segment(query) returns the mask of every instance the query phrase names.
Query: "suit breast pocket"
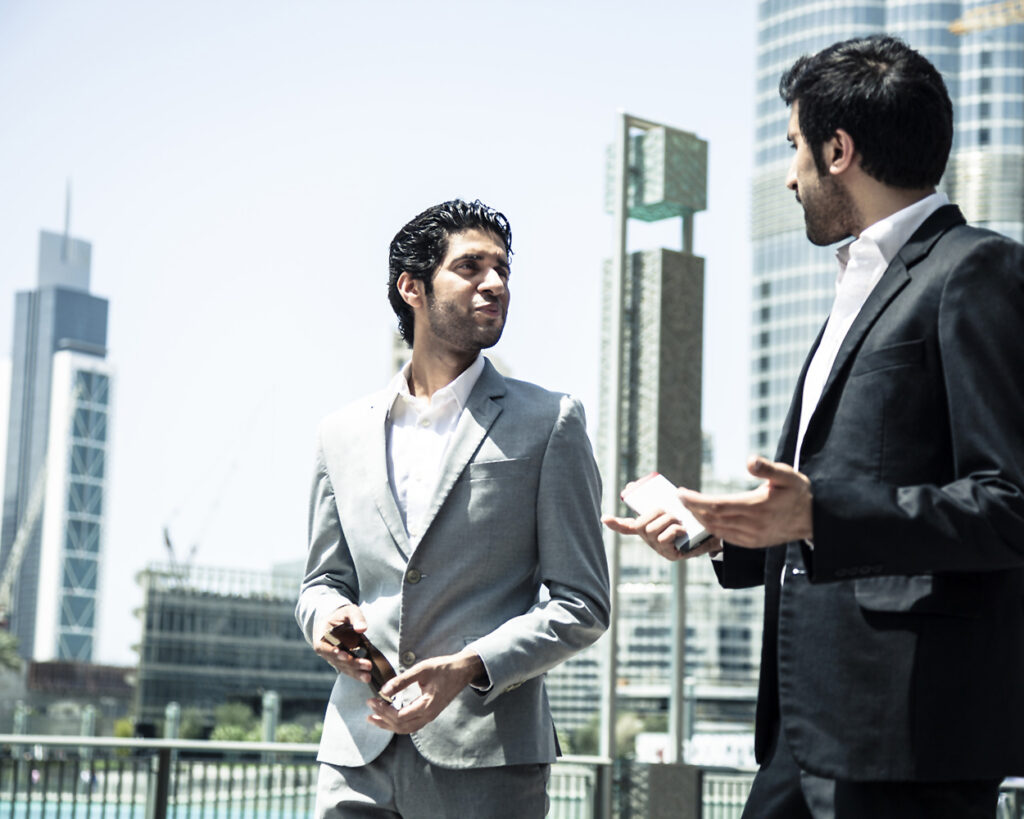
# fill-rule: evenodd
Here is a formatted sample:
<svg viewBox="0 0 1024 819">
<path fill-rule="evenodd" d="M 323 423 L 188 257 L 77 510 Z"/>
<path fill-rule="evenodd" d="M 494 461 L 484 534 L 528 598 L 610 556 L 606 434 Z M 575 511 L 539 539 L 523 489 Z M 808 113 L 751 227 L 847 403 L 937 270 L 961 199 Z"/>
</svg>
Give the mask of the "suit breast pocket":
<svg viewBox="0 0 1024 819">
<path fill-rule="evenodd" d="M 532 462 L 530 458 L 512 459 L 472 462 L 468 465 L 467 476 L 470 482 L 493 480 L 520 480 L 527 476 L 532 468 Z"/>
<path fill-rule="evenodd" d="M 922 459 L 922 454 L 936 449 L 934 442 L 943 440 L 942 417 L 931 410 L 941 398 L 935 394 L 941 383 L 929 363 L 928 348 L 925 339 L 913 339 L 863 351 L 857 356 L 839 396 L 837 409 L 830 432 L 841 445 L 839 455 L 849 466 L 851 471 L 891 482 L 909 480 Z"/>
<path fill-rule="evenodd" d="M 539 480 L 539 462 L 528 458 L 474 462 L 470 463 L 448 499 L 446 507 L 454 527 L 466 541 L 479 547 L 483 555 L 474 568 L 482 582 L 503 582 L 523 571 L 533 571 L 534 563 L 525 556 L 533 554 L 536 540 L 536 498 Z"/>
<path fill-rule="evenodd" d="M 469 525 L 483 525 L 495 531 L 522 531 L 524 526 L 532 529 L 539 475 L 537 465 L 531 458 L 471 462 L 458 485 L 464 495 Z"/>
<path fill-rule="evenodd" d="M 918 366 L 923 365 L 925 358 L 925 345 L 923 339 L 916 339 L 886 346 L 858 355 L 850 374 L 853 378 L 896 368 Z"/>
</svg>

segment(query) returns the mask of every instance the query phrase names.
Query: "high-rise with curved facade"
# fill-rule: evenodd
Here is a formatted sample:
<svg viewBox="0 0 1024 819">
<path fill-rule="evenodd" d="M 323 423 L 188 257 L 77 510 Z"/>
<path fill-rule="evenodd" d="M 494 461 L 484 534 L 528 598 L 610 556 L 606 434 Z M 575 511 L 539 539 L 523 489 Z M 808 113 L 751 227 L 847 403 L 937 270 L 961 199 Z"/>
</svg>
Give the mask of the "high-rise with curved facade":
<svg viewBox="0 0 1024 819">
<path fill-rule="evenodd" d="M 802 210 L 783 184 L 792 155 L 785 139 L 789 112 L 777 93 L 780 75 L 801 55 L 814 52 L 840 39 L 882 32 L 901 37 L 931 60 L 944 75 L 954 106 L 954 146 L 942 186 L 970 222 L 1024 240 L 1024 24 L 1001 25 L 953 34 L 949 25 L 976 9 L 993 5 L 991 0 L 956 2 L 916 0 L 761 0 L 758 5 L 755 156 L 752 207 L 753 271 L 752 317 L 751 450 L 772 456 L 801 365 L 832 304 L 837 267 L 833 248 L 813 247 L 805 237 Z"/>
</svg>

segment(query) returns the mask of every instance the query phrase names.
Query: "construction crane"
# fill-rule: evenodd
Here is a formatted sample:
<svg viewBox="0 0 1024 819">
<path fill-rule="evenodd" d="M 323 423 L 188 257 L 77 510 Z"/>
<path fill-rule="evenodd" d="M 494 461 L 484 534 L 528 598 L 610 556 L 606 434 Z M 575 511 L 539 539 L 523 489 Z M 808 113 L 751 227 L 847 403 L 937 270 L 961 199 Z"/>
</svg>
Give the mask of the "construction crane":
<svg viewBox="0 0 1024 819">
<path fill-rule="evenodd" d="M 30 540 L 40 520 L 43 511 L 50 460 L 50 454 L 48 450 L 44 455 L 17 531 L 6 560 L 0 580 L 0 629 L 7 629 L 12 605 L 13 589 Z M 72 430 L 74 412 L 82 395 L 81 385 L 76 384 L 71 394 L 68 413 L 66 420 L 68 430 Z"/>
<path fill-rule="evenodd" d="M 47 467 L 45 462 L 39 471 L 23 517 L 8 555 L 0 581 L 0 628 L 7 628 L 12 602 L 12 590 L 28 544 L 41 516 L 46 490 Z"/>
<path fill-rule="evenodd" d="M 949 31 L 957 35 L 964 35 L 970 33 L 1024 22 L 1024 0 L 1003 0 L 1005 1 L 977 7 L 967 10 L 962 17 L 950 24 Z"/>
</svg>

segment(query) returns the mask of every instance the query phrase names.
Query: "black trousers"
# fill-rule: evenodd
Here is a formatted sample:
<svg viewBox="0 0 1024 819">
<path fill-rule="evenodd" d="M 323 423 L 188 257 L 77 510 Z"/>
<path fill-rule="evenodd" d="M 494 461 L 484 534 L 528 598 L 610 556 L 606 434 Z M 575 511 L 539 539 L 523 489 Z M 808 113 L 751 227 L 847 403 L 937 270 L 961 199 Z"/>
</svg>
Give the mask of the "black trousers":
<svg viewBox="0 0 1024 819">
<path fill-rule="evenodd" d="M 792 755 L 784 735 L 779 729 L 771 756 L 758 771 L 741 819 L 993 819 L 996 815 L 1000 780 L 944 782 L 855 782 L 818 777 L 801 770 Z"/>
</svg>

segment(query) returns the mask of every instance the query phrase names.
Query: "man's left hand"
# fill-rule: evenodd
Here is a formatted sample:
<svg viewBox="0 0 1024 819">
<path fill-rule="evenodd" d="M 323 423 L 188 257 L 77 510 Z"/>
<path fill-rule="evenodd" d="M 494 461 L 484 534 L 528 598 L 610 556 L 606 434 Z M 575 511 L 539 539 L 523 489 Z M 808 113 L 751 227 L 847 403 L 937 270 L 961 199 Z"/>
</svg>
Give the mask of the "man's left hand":
<svg viewBox="0 0 1024 819">
<path fill-rule="evenodd" d="M 367 718 L 370 722 L 380 728 L 400 734 L 410 734 L 430 723 L 444 710 L 461 690 L 484 673 L 484 667 L 479 655 L 468 649 L 453 655 L 443 656 L 422 661 L 386 683 L 381 692 L 391 698 L 414 683 L 419 685 L 421 695 L 410 703 L 399 710 L 377 696 L 368 703 L 373 713 Z"/>
<path fill-rule="evenodd" d="M 761 457 L 752 457 L 747 464 L 750 474 L 765 481 L 760 486 L 747 492 L 725 496 L 713 496 L 684 489 L 680 489 L 680 497 L 685 505 L 709 532 L 731 544 L 749 548 L 764 548 L 795 540 L 813 539 L 812 493 L 810 479 L 787 464 L 770 461 Z"/>
</svg>

